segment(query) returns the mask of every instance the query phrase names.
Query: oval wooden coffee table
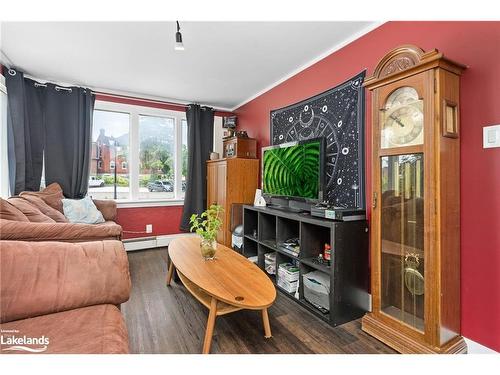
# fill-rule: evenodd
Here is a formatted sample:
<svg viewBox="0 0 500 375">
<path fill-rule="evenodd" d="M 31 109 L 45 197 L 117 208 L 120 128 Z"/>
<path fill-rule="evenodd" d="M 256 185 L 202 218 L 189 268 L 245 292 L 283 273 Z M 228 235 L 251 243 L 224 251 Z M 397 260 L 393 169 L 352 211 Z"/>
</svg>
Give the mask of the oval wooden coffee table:
<svg viewBox="0 0 500 375">
<path fill-rule="evenodd" d="M 272 282 L 265 273 L 249 260 L 231 249 L 218 244 L 215 260 L 204 260 L 201 255 L 200 248 L 200 240 L 198 236 L 186 236 L 173 240 L 168 247 L 170 262 L 167 279 L 167 285 L 170 285 L 174 269 L 177 270 L 178 275 L 185 287 L 199 302 L 209 309 L 209 313 L 202 353 L 209 353 L 216 317 L 243 309 L 261 310 L 264 328 L 265 338 L 271 337 L 271 331 L 267 309 L 274 301 L 276 297 L 276 290 Z"/>
</svg>

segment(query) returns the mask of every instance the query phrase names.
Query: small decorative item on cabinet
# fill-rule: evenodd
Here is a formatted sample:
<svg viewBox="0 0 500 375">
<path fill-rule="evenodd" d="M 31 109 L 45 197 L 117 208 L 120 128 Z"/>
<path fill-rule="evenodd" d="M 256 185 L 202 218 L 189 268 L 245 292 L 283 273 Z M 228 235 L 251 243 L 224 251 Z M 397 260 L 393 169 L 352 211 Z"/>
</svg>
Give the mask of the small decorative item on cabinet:
<svg viewBox="0 0 500 375">
<path fill-rule="evenodd" d="M 225 129 L 223 135 L 223 139 L 231 138 L 232 137 L 236 134 L 235 133 L 234 129 Z"/>
<path fill-rule="evenodd" d="M 248 135 L 246 131 L 242 130 L 243 131 L 237 131 L 235 132 L 235 136 L 241 138 L 248 138 Z"/>
<path fill-rule="evenodd" d="M 256 158 L 257 146 L 256 139 L 251 138 L 231 137 L 223 141 L 223 158 L 232 158 L 236 157 L 245 158 Z"/>
</svg>

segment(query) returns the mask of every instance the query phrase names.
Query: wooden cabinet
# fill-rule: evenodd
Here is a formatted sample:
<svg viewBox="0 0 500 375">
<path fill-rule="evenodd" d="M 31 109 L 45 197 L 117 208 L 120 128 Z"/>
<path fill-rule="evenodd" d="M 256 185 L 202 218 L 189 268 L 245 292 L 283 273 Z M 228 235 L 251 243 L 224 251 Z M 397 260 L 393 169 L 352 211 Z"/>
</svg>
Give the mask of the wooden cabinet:
<svg viewBox="0 0 500 375">
<path fill-rule="evenodd" d="M 244 137 L 232 137 L 223 140 L 223 158 L 232 158 L 236 157 L 245 158 L 256 158 L 257 148 L 257 143 L 256 139 Z"/>
<path fill-rule="evenodd" d="M 362 319 L 362 329 L 402 353 L 458 353 L 466 351 L 466 345 L 460 334 L 460 225 L 459 208 L 460 200 L 459 151 L 459 82 L 464 66 L 449 60 L 436 50 L 425 52 L 414 46 L 402 46 L 388 53 L 377 66 L 373 76 L 365 81 L 365 86 L 372 91 L 372 187 L 373 197 L 371 221 L 371 269 L 372 311 Z"/>
<path fill-rule="evenodd" d="M 223 219 L 223 225 L 217 236 L 217 242 L 225 245 L 231 247 L 231 233 L 230 229 L 231 207 L 232 203 L 252 203 L 258 186 L 259 159 L 232 158 L 228 159 L 211 160 L 207 161 L 207 205 L 216 204 L 220 205 L 224 208 Z"/>
</svg>

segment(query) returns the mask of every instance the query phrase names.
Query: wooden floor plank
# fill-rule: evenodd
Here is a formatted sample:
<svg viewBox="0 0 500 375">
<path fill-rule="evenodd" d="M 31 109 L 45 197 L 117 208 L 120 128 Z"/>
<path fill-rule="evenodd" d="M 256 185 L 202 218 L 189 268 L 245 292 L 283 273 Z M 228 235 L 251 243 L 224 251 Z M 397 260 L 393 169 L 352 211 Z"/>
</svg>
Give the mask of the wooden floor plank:
<svg viewBox="0 0 500 375">
<path fill-rule="evenodd" d="M 197 301 L 182 285 L 179 281 L 173 281 L 169 288 L 165 283 L 167 272 L 167 248 L 128 252 L 132 282 L 131 300 L 121 306 L 128 329 L 131 353 L 185 353 L 198 354 L 201 350 L 209 311 Z M 261 311 L 243 310 L 217 318 L 212 342 L 211 353 L 225 353 L 229 354 L 244 353 L 295 354 L 330 353 L 395 353 L 392 349 L 362 331 L 360 321 L 356 320 L 337 327 L 332 327 L 278 292 L 277 300 L 269 309 L 269 316 L 273 336 L 268 339 L 264 338 Z"/>
</svg>

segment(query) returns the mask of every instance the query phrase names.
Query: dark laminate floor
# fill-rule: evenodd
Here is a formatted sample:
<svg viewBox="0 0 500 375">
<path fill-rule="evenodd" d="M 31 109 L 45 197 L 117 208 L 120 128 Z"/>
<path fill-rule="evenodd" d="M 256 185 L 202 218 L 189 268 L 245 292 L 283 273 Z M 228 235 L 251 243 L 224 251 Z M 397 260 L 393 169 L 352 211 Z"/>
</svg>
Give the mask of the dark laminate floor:
<svg viewBox="0 0 500 375">
<path fill-rule="evenodd" d="M 130 300 L 122 306 L 129 334 L 130 347 L 131 353 L 200 353 L 208 314 L 207 309 L 197 302 L 184 288 L 180 282 L 172 283 L 171 287 L 165 287 L 167 248 L 128 252 L 132 282 L 132 290 Z M 278 293 L 278 298 L 269 311 L 273 338 L 264 339 L 260 312 L 245 310 L 217 318 L 211 349 L 211 353 L 388 353 L 395 353 L 389 347 L 361 331 L 359 320 L 348 323 L 338 327 L 331 327 L 285 297 Z"/>
</svg>

